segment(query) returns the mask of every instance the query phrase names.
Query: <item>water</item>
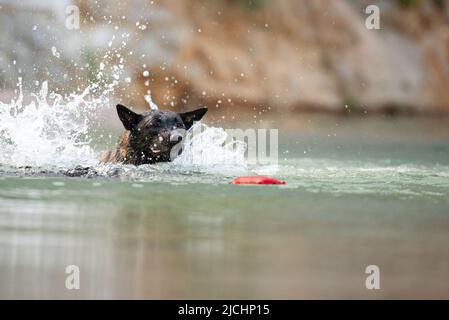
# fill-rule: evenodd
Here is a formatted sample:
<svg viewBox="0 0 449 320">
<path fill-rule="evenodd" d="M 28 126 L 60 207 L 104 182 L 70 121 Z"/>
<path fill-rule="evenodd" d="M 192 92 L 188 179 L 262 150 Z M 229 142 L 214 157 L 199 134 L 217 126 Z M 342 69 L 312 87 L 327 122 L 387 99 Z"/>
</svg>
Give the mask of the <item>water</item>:
<svg viewBox="0 0 449 320">
<path fill-rule="evenodd" d="M 269 114 L 255 123 L 244 120 L 254 118 L 242 115 L 240 121 L 197 125 L 203 128 L 201 139 L 189 139 L 183 154 L 173 162 L 145 166 L 101 165 L 94 159 L 102 148 L 113 146 L 118 133 L 112 132 L 110 141 L 97 143 L 106 131 L 97 120 L 98 111 L 113 112 L 106 94 L 94 95 L 95 87 L 89 87 L 81 93 L 64 97 L 49 93 L 45 82 L 40 92 L 26 103 L 22 91 L 14 101 L 0 104 L 0 298 L 418 298 L 449 298 L 449 290 L 449 198 L 449 118 L 388 118 L 375 116 L 345 117 L 304 114 L 295 115 Z M 277 166 L 252 165 L 245 160 L 243 144 L 223 144 L 227 135 L 220 125 L 238 128 L 265 126 L 279 129 L 279 162 Z M 241 186 L 228 184 L 236 175 L 269 174 L 288 183 L 281 186 Z M 381 291 L 368 291 L 365 287 L 365 267 L 374 264 L 380 267 L 381 273 Z M 81 273 L 81 290 L 67 290 L 65 268 L 70 265 L 78 265 Z M 204 154 L 200 163 L 191 160 L 198 153 Z"/>
<path fill-rule="evenodd" d="M 279 139 L 281 156 L 276 177 L 287 182 L 286 186 L 237 186 L 227 184 L 235 175 L 263 172 L 264 168 L 235 165 L 230 168 L 216 163 L 212 168 L 171 163 L 136 167 L 128 166 L 94 167 L 97 173 L 73 179 L 58 171 L 62 167 L 18 168 L 3 164 L 0 187 L 0 298 L 406 298 L 449 298 L 449 238 L 449 147 L 447 119 L 387 119 L 375 117 L 360 119 L 303 115 L 283 124 Z M 365 267 L 373 263 L 381 269 L 381 291 L 365 290 Z M 74 264 L 81 269 L 81 289 L 69 291 L 65 287 L 65 267 Z M 363 131 L 358 127 L 363 120 Z"/>
<path fill-rule="evenodd" d="M 138 79 L 123 78 L 130 51 L 127 45 L 130 34 L 117 31 L 108 44 L 108 51 L 89 65 L 93 69 L 90 81 L 71 73 L 78 83 L 90 83 L 83 89 L 66 97 L 53 93 L 44 80 L 31 98 L 22 92 L 22 78 L 18 82 L 16 97 L 12 102 L 0 101 L 0 298 L 168 298 L 172 299 L 215 298 L 449 298 L 449 118 L 391 118 L 369 115 L 347 117 L 311 114 L 246 114 L 232 110 L 232 119 L 221 120 L 211 112 L 206 117 L 201 145 L 191 139 L 183 154 L 172 163 L 141 166 L 99 165 L 95 156 L 103 149 L 113 147 L 119 132 L 110 129 L 100 116 L 115 114 L 110 95 L 119 84 L 124 88 Z M 251 165 L 245 161 L 242 145 L 222 146 L 226 136 L 222 127 L 279 129 L 279 166 Z M 266 174 L 287 182 L 281 186 L 241 186 L 227 184 L 237 175 Z M 373 264 L 379 266 L 381 273 L 381 291 L 368 291 L 365 287 L 365 267 Z M 66 290 L 66 270 L 69 265 L 80 266 L 81 290 Z M 64 50 L 52 45 L 48 50 L 55 59 L 63 58 Z M 157 109 L 148 90 L 145 98 L 151 109 Z M 198 153 L 203 153 L 202 163 L 191 162 Z M 132 54 L 131 65 L 144 61 Z M 51 68 L 55 60 L 42 62 Z"/>
</svg>

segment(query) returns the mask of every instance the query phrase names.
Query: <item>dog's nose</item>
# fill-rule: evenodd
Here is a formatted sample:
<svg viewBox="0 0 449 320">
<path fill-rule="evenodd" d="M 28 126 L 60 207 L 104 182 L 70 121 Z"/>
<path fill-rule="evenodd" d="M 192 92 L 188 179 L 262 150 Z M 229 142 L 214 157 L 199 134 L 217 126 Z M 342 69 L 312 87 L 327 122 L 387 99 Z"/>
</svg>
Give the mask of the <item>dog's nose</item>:
<svg viewBox="0 0 449 320">
<path fill-rule="evenodd" d="M 177 133 L 170 135 L 170 142 L 174 144 L 181 142 L 183 138 L 181 134 Z"/>
</svg>

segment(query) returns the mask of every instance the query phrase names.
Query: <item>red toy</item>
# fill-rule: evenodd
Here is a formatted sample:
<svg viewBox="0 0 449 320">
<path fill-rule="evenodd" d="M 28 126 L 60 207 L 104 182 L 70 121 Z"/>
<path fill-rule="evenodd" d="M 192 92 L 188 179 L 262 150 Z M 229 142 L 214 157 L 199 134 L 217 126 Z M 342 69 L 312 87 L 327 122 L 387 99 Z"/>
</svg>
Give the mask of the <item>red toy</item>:
<svg viewBox="0 0 449 320">
<path fill-rule="evenodd" d="M 280 181 L 276 179 L 268 177 L 262 176 L 242 176 L 234 179 L 229 183 L 232 184 L 272 184 L 276 185 L 285 184 L 285 182 L 284 181 Z"/>
</svg>

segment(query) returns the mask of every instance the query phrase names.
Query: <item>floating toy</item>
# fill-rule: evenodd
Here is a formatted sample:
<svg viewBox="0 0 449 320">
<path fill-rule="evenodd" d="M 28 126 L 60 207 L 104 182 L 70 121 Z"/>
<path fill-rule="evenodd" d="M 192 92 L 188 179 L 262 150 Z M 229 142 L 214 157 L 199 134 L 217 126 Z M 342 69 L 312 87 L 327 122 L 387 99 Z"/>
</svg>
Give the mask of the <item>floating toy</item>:
<svg viewBox="0 0 449 320">
<path fill-rule="evenodd" d="M 286 184 L 284 181 L 280 181 L 276 179 L 264 176 L 242 176 L 234 179 L 229 183 L 232 184 L 263 184 L 268 185 L 266 184 L 275 185 Z"/>
</svg>

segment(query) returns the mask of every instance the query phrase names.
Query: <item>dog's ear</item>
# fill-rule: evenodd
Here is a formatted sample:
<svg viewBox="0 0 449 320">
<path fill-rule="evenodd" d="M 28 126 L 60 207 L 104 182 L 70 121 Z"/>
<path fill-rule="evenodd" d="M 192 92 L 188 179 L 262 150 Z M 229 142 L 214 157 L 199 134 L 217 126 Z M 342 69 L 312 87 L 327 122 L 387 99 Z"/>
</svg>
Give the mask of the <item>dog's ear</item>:
<svg viewBox="0 0 449 320">
<path fill-rule="evenodd" d="M 180 116 L 185 125 L 187 130 L 192 127 L 193 123 L 196 121 L 200 121 L 201 119 L 205 114 L 208 110 L 206 107 L 204 107 L 192 111 L 183 113 L 179 113 Z"/>
<path fill-rule="evenodd" d="M 137 126 L 142 117 L 141 115 L 136 113 L 132 111 L 126 107 L 120 104 L 116 104 L 118 105 L 116 106 L 118 115 L 126 130 L 131 130 Z"/>
</svg>

